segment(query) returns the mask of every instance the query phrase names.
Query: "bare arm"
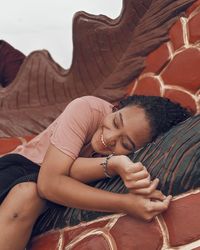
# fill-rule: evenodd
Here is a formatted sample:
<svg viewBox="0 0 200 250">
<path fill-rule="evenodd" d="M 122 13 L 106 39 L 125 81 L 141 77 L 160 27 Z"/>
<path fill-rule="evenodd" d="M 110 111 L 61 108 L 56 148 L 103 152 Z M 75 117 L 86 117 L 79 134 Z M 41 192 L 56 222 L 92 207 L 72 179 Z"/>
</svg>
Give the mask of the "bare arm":
<svg viewBox="0 0 200 250">
<path fill-rule="evenodd" d="M 144 195 L 148 195 L 156 188 L 158 180 L 155 179 L 152 183 L 150 177 L 150 176 L 146 168 L 140 162 L 134 163 L 126 156 L 122 155 L 117 155 L 111 157 L 108 162 L 108 172 L 110 176 L 120 175 L 124 183 L 124 185 L 128 188 L 130 192 Z M 97 158 L 77 158 L 73 163 L 71 167 L 70 173 L 70 177 L 71 177 L 84 183 L 88 183 L 88 182 L 100 179 L 105 178 L 105 174 L 101 163 L 105 161 L 105 157 L 101 157 Z"/>
<path fill-rule="evenodd" d="M 70 167 L 74 160 L 72 159 L 53 146 L 51 145 L 48 150 L 43 164 L 41 167 L 38 180 L 38 189 L 41 196 L 54 202 L 66 206 L 80 208 L 91 210 L 106 211 L 111 212 L 120 212 L 119 205 L 121 195 L 108 192 L 96 189 L 80 182 L 68 176 L 67 175 Z"/>
<path fill-rule="evenodd" d="M 105 161 L 106 157 L 91 158 L 87 158 L 79 157 L 73 163 L 70 169 L 70 177 L 71 177 L 84 183 L 88 183 L 88 182 L 105 178 L 105 176 L 103 168 L 101 164 L 101 163 Z M 117 173 L 114 169 L 115 165 L 115 155 L 112 160 L 111 158 L 109 161 L 109 173 L 112 177 L 113 176 L 117 175 Z"/>
<path fill-rule="evenodd" d="M 117 194 L 101 190 L 91 187 L 76 180 L 68 176 L 70 166 L 73 164 L 73 159 L 63 153 L 53 146 L 51 145 L 48 150 L 44 162 L 41 167 L 38 179 L 38 189 L 40 196 L 44 198 L 65 206 L 74 207 L 83 209 L 100 211 L 111 212 L 121 212 L 147 219 L 151 218 L 157 214 L 163 211 L 167 208 L 169 204 L 170 198 L 160 201 L 153 202 L 150 198 L 140 196 L 132 194 Z"/>
</svg>

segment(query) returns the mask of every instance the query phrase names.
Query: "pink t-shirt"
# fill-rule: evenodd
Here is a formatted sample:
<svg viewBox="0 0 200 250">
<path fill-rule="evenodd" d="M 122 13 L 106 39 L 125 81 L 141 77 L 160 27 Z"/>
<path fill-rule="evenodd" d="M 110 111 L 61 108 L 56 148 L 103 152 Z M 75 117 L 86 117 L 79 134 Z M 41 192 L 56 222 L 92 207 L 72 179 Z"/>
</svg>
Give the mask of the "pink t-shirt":
<svg viewBox="0 0 200 250">
<path fill-rule="evenodd" d="M 90 152 L 92 151 L 90 144 L 91 139 L 93 135 L 98 128 L 104 116 L 112 112 L 112 105 L 104 100 L 93 96 L 85 96 L 76 99 L 69 103 L 65 109 L 57 119 L 51 124 L 41 133 L 29 142 L 24 145 L 19 146 L 11 153 L 17 153 L 40 165 L 43 161 L 45 155 L 50 144 L 53 144 L 54 146 L 73 159 L 75 159 L 79 156 L 83 156 L 88 157 Z"/>
</svg>

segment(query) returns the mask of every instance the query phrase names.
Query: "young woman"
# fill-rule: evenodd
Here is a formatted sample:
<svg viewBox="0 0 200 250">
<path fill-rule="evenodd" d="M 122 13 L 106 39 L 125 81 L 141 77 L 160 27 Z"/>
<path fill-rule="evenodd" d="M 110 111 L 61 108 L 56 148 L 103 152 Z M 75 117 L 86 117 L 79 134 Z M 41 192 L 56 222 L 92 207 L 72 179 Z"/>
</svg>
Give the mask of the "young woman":
<svg viewBox="0 0 200 250">
<path fill-rule="evenodd" d="M 168 208 L 171 196 L 166 197 L 157 189 L 158 179 L 152 181 L 145 167 L 140 163 L 132 163 L 126 155 L 141 148 L 160 134 L 168 130 L 173 126 L 189 117 L 190 113 L 180 106 L 164 98 L 158 97 L 132 96 L 120 102 L 119 107 L 115 108 L 109 103 L 94 96 L 86 96 L 73 100 L 58 118 L 45 130 L 25 145 L 20 146 L 11 154 L 5 156 L 0 159 L 0 226 L 1 230 L 0 239 L 0 249 L 9 250 L 20 250 L 24 249 L 30 236 L 32 228 L 39 215 L 45 211 L 45 199 L 66 206 L 98 211 L 121 212 L 147 220 L 151 219 Z M 116 175 L 120 175 L 130 192 L 126 194 L 118 194 L 96 189 L 85 183 L 103 178 L 111 178 Z M 35 180 L 29 176 L 40 173 Z M 94 152 L 99 153 L 98 157 L 92 157 Z"/>
</svg>

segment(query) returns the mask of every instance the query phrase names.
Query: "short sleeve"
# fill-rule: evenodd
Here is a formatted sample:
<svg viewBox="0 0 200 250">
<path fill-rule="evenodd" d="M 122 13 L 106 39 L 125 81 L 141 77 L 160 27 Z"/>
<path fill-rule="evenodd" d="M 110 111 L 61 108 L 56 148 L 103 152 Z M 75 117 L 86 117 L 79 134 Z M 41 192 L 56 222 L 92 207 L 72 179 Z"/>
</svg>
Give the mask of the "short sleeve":
<svg viewBox="0 0 200 250">
<path fill-rule="evenodd" d="M 93 121 L 92 112 L 89 103 L 83 98 L 77 98 L 67 105 L 65 109 L 58 119 L 54 130 L 52 135 L 50 139 L 51 144 L 52 144 L 57 148 L 75 160 L 78 156 L 80 151 L 84 144 L 86 140 L 89 129 Z"/>
</svg>

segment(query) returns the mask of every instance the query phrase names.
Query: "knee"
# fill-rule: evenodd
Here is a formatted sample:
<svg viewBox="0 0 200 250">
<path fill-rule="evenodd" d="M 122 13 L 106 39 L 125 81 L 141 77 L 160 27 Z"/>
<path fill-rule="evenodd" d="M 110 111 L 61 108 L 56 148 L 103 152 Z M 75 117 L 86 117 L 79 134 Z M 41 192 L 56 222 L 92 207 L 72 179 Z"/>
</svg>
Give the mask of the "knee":
<svg viewBox="0 0 200 250">
<path fill-rule="evenodd" d="M 7 210 L 7 214 L 10 219 L 15 219 L 26 220 L 32 216 L 33 217 L 37 214 L 39 215 L 44 206 L 44 202 L 39 196 L 37 190 L 36 183 L 32 182 L 24 182 L 26 183 L 21 183 L 12 188 L 8 195 L 8 198 L 6 202 L 8 203 Z"/>
<path fill-rule="evenodd" d="M 30 203 L 34 202 L 38 200 L 40 200 L 40 198 L 38 194 L 37 189 L 36 183 L 32 182 L 26 182 L 18 184 L 11 189 L 10 194 L 13 196 L 20 198 L 22 201 Z"/>
</svg>

